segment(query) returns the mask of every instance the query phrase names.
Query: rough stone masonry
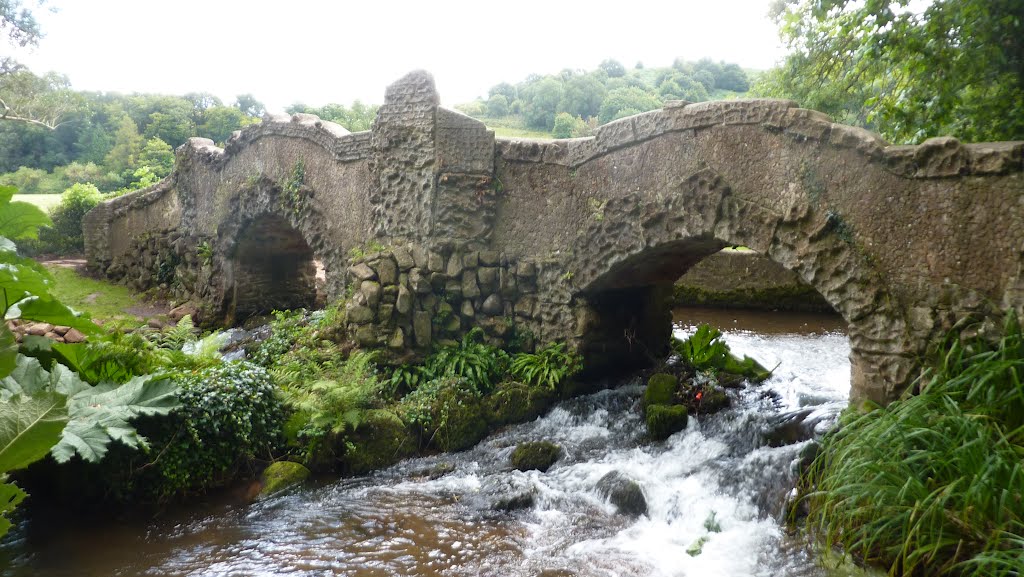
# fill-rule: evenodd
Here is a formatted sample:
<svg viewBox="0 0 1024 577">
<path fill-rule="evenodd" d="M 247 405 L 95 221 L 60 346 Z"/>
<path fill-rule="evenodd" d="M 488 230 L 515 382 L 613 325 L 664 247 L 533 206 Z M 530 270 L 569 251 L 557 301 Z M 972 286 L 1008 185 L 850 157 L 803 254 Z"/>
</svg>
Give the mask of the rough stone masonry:
<svg viewBox="0 0 1024 577">
<path fill-rule="evenodd" d="M 746 245 L 791 270 L 818 291 L 849 323 L 853 397 L 887 402 L 902 392 L 919 370 L 922 356 L 953 327 L 970 332 L 995 330 L 1007 308 L 1024 314 L 1024 142 L 965 144 L 946 136 L 915 146 L 891 146 L 864 129 L 834 123 L 826 116 L 785 100 L 738 100 L 696 103 L 668 102 L 664 108 L 603 125 L 594 137 L 551 141 L 497 138 L 480 122 L 440 106 L 432 76 L 419 70 L 391 85 L 371 131 L 356 134 L 311 115 L 273 116 L 232 136 L 223 149 L 196 137 L 178 149 L 174 174 L 148 189 L 104 202 L 85 217 L 87 259 L 93 269 L 141 288 L 161 284 L 199 303 L 209 320 L 232 323 L 269 309 L 311 305 L 316 295 L 314 260 L 324 264 L 328 297 L 345 297 L 349 335 L 362 345 L 413 356 L 480 326 L 492 341 L 545 342 L 565 339 L 583 353 L 592 371 L 631 367 L 665 353 L 670 332 L 669 299 L 672 282 L 693 264 L 726 246 Z"/>
</svg>

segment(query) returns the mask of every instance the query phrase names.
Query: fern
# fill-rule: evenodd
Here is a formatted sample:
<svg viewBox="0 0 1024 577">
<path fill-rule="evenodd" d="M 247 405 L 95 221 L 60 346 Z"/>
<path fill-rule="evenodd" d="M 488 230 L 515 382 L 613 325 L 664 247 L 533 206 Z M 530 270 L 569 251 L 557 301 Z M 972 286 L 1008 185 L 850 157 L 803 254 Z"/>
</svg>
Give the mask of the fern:
<svg viewBox="0 0 1024 577">
<path fill-rule="evenodd" d="M 577 354 L 565 351 L 565 343 L 551 343 L 534 354 L 528 353 L 519 353 L 512 359 L 510 371 L 513 376 L 527 384 L 546 387 L 551 390 L 555 390 L 561 382 L 579 372 L 582 368 L 582 358 Z"/>
</svg>

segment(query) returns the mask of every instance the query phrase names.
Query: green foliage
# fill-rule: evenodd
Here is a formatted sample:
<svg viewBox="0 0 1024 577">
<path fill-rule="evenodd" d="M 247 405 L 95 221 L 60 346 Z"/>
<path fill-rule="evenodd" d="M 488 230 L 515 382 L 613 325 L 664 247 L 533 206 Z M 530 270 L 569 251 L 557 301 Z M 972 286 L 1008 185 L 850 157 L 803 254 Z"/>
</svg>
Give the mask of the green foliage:
<svg viewBox="0 0 1024 577">
<path fill-rule="evenodd" d="M 84 249 L 84 242 L 82 226 L 82 220 L 86 213 L 99 204 L 102 198 L 99 191 L 93 184 L 73 184 L 62 195 L 60 204 L 51 210 L 52 227 L 42 229 L 40 240 L 44 250 L 48 250 L 61 254 L 80 251 Z"/>
<path fill-rule="evenodd" d="M 611 121 L 616 118 L 619 112 L 626 109 L 642 112 L 660 108 L 662 104 L 660 98 L 636 87 L 624 87 L 609 91 L 608 95 L 601 104 L 599 115 L 599 121 L 603 124 Z"/>
<path fill-rule="evenodd" d="M 486 106 L 487 115 L 493 117 L 502 117 L 508 115 L 509 111 L 509 100 L 503 95 L 499 94 L 495 94 L 488 99 Z"/>
<path fill-rule="evenodd" d="M 588 126 L 582 118 L 578 116 L 575 117 L 568 113 L 564 112 L 560 112 L 555 117 L 552 133 L 552 137 L 557 138 L 571 138 L 581 136 L 588 130 Z"/>
<path fill-rule="evenodd" d="M 745 355 L 742 361 L 730 353 L 728 345 L 721 338 L 721 332 L 707 324 L 702 324 L 694 334 L 684 341 L 672 339 L 672 349 L 686 365 L 698 371 L 723 371 L 759 381 L 767 379 L 771 373 L 753 359 Z"/>
<path fill-rule="evenodd" d="M 482 329 L 475 328 L 466 334 L 458 345 L 441 348 L 427 359 L 424 370 L 429 379 L 450 378 L 462 378 L 479 393 L 486 393 L 499 381 L 508 368 L 510 359 L 507 352 L 484 343 Z"/>
<path fill-rule="evenodd" d="M 176 377 L 181 408 L 169 419 L 151 423 L 155 430 L 150 433 L 154 456 L 139 481 L 142 486 L 138 488 L 159 500 L 187 490 L 200 490 L 220 485 L 233 477 L 239 468 L 252 459 L 271 456 L 280 447 L 284 411 L 270 376 L 264 369 L 247 362 L 231 362 Z"/>
<path fill-rule="evenodd" d="M 68 418 L 64 396 L 52 391 L 31 396 L 18 394 L 0 404 L 0 538 L 10 530 L 11 522 L 7 517 L 26 496 L 25 492 L 12 483 L 3 482 L 8 472 L 23 468 L 47 455 L 53 445 L 57 443 Z"/>
<path fill-rule="evenodd" d="M 371 353 L 355 352 L 328 378 L 309 383 L 295 383 L 286 391 L 286 398 L 290 405 L 306 417 L 306 435 L 329 433 L 337 435 L 349 430 L 355 430 L 360 424 L 364 411 L 381 406 L 380 387 Z"/>
<path fill-rule="evenodd" d="M 534 353 L 518 353 L 512 359 L 509 370 L 513 377 L 528 384 L 545 387 L 550 390 L 556 390 L 561 383 L 578 373 L 582 368 L 582 358 L 579 354 L 566 350 L 565 343 L 551 343 Z"/>
<path fill-rule="evenodd" d="M 273 311 L 274 319 L 270 324 L 270 336 L 260 342 L 248 353 L 252 362 L 265 368 L 270 368 L 278 361 L 280 357 L 290 350 L 304 333 L 307 325 L 308 316 L 305 310 L 296 310 L 292 311 Z"/>
<path fill-rule="evenodd" d="M 295 104 L 286 109 L 289 114 L 302 113 L 313 114 L 324 120 L 334 122 L 353 132 L 365 131 L 370 129 L 376 117 L 379 106 L 363 104 L 360 100 L 355 100 L 350 107 L 334 103 L 330 103 L 318 108 L 308 106 L 301 104 Z"/>
<path fill-rule="evenodd" d="M 773 15 L 791 51 L 783 66 L 765 77 L 756 90 L 763 95 L 797 98 L 806 107 L 818 108 L 844 121 L 870 126 L 894 143 L 916 143 L 930 137 L 951 134 L 967 141 L 1021 140 L 1024 136 L 1024 22 L 1017 0 L 935 0 L 922 9 L 905 0 L 882 0 L 864 3 L 847 0 L 790 0 L 776 4 Z"/>
<path fill-rule="evenodd" d="M 823 538 L 828 546 L 840 545 L 858 560 L 887 567 L 891 575 L 1017 576 L 1022 565 L 1021 547 L 1024 537 L 1024 379 L 1024 343 L 1016 316 L 1010 313 L 1003 339 L 994 347 L 954 340 L 933 369 L 919 381 L 921 393 L 864 414 L 850 416 L 840 429 L 824 438 L 822 449 L 804 478 L 810 506 L 809 527 Z"/>
<path fill-rule="evenodd" d="M 479 390 L 465 379 L 457 377 L 446 377 L 428 381 L 400 401 L 395 408 L 404 422 L 419 433 L 425 444 L 431 444 L 444 451 L 454 451 L 469 448 L 485 436 L 488 428 Z"/>
</svg>

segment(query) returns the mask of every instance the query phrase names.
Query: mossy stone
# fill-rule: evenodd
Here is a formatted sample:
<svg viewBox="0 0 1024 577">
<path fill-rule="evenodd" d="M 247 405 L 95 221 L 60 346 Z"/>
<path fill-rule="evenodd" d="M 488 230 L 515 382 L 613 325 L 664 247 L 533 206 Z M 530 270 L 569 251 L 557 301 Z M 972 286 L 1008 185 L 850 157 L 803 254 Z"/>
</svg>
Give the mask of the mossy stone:
<svg viewBox="0 0 1024 577">
<path fill-rule="evenodd" d="M 306 480 L 311 474 L 309 469 L 299 463 L 287 461 L 277 461 L 269 465 L 263 472 L 260 479 L 261 485 L 259 497 L 264 498 L 299 484 Z"/>
<path fill-rule="evenodd" d="M 673 404 L 678 384 L 677 378 L 673 375 L 664 373 L 657 373 L 650 377 L 643 397 L 642 406 L 645 412 L 651 405 L 669 405 Z"/>
<path fill-rule="evenodd" d="M 508 424 L 519 423 L 535 419 L 549 406 L 554 398 L 553 392 L 545 387 L 538 387 L 512 381 L 505 381 L 497 385 L 494 389 L 485 399 L 488 420 L 492 427 L 497 427 Z"/>
<path fill-rule="evenodd" d="M 352 474 L 362 474 L 389 466 L 415 453 L 417 444 L 400 418 L 393 412 L 386 410 L 368 410 L 364 415 L 355 431 L 343 437 L 348 443 L 342 459 L 345 471 Z"/>
<path fill-rule="evenodd" d="M 686 407 L 682 405 L 652 405 L 647 408 L 646 421 L 650 437 L 656 440 L 664 440 L 673 434 L 686 428 L 688 419 L 688 412 Z"/>
<path fill-rule="evenodd" d="M 520 443 L 511 453 L 511 463 L 514 468 L 521 471 L 536 470 L 545 472 L 559 459 L 561 452 L 561 447 L 553 443 L 545 441 Z"/>
</svg>

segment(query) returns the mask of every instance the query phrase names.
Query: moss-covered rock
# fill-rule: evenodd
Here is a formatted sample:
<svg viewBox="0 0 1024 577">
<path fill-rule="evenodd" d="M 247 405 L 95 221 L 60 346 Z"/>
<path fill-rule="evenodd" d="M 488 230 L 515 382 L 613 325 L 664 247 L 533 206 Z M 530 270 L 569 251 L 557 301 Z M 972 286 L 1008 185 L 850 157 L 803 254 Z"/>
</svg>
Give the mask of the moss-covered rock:
<svg viewBox="0 0 1024 577">
<path fill-rule="evenodd" d="M 263 472 L 260 479 L 261 488 L 259 494 L 259 498 L 264 498 L 292 487 L 305 481 L 311 474 L 309 469 L 299 463 L 287 461 L 277 461 L 269 465 Z"/>
<path fill-rule="evenodd" d="M 664 440 L 673 434 L 686 428 L 688 420 L 688 411 L 685 405 L 652 405 L 647 408 L 646 421 L 650 437 L 656 440 Z"/>
<path fill-rule="evenodd" d="M 642 401 L 642 407 L 645 412 L 652 405 L 668 405 L 673 404 L 678 384 L 677 378 L 673 375 L 665 373 L 658 373 L 650 376 Z"/>
<path fill-rule="evenodd" d="M 549 407 L 554 398 L 552 391 L 545 387 L 533 386 L 513 381 L 505 381 L 497 385 L 494 389 L 485 399 L 488 420 L 493 429 L 508 424 L 525 422 L 537 418 Z"/>
<path fill-rule="evenodd" d="M 472 384 L 462 378 L 448 378 L 426 382 L 401 400 L 397 407 L 402 417 L 419 435 L 422 446 L 431 445 L 445 452 L 463 450 L 471 447 L 485 437 L 488 432 L 487 413 L 483 400 Z"/>
<path fill-rule="evenodd" d="M 418 445 L 401 419 L 393 412 L 386 410 L 368 410 L 364 415 L 357 428 L 352 432 L 343 437 L 347 444 L 342 457 L 343 471 L 353 474 L 361 474 L 389 466 L 415 453 Z"/>
<path fill-rule="evenodd" d="M 596 485 L 596 490 L 614 506 L 619 514 L 635 517 L 648 514 L 648 506 L 641 487 L 637 482 L 617 471 L 612 471 L 601 478 Z"/>
<path fill-rule="evenodd" d="M 545 472 L 557 461 L 561 453 L 561 447 L 553 443 L 545 441 L 538 441 L 534 442 L 527 442 L 519 444 L 513 451 L 510 458 L 512 466 L 520 471 L 537 470 Z"/>
</svg>

